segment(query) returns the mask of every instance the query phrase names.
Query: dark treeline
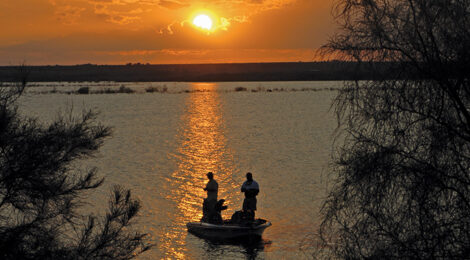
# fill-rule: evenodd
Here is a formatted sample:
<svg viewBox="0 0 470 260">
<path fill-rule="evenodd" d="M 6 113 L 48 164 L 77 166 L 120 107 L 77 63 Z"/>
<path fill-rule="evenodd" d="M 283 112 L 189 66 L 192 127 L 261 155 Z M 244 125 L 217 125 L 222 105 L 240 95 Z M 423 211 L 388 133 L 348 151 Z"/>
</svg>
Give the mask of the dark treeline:
<svg viewBox="0 0 470 260">
<path fill-rule="evenodd" d="M 110 81 L 157 82 L 180 81 L 184 82 L 219 81 L 298 81 L 321 80 L 356 80 L 375 79 L 377 71 L 386 71 L 391 64 L 383 62 L 374 64 L 379 70 L 370 68 L 355 62 L 346 62 L 333 61 L 329 62 L 307 62 L 285 63 L 245 63 L 223 64 L 190 64 L 168 65 L 133 64 L 123 65 L 97 65 L 89 64 L 69 66 L 28 66 L 30 81 L 37 82 L 72 81 Z M 16 80 L 17 66 L 2 66 L 0 70 L 0 80 L 4 82 L 11 82 Z"/>
</svg>

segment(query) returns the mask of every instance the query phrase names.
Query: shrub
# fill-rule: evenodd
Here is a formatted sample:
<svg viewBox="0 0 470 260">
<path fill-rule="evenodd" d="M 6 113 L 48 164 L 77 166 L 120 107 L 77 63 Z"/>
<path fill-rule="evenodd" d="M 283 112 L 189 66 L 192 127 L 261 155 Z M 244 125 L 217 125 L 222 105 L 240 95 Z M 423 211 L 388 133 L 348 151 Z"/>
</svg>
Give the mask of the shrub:
<svg viewBox="0 0 470 260">
<path fill-rule="evenodd" d="M 130 227 L 140 208 L 140 203 L 131 197 L 131 192 L 115 186 L 109 204 L 109 210 L 103 218 L 93 215 L 86 216 L 79 214 L 80 199 L 84 191 L 97 188 L 103 183 L 103 179 L 98 177 L 96 169 L 82 171 L 74 166 L 78 160 L 92 156 L 103 143 L 104 139 L 110 135 L 110 129 L 95 122 L 95 114 L 91 112 L 84 112 L 81 117 L 64 116 L 49 124 L 42 124 L 36 119 L 19 116 L 16 101 L 23 91 L 26 84 L 24 81 L 15 88 L 0 88 L 0 258 L 5 259 L 130 259 L 152 247 L 146 241 L 145 234 L 133 231 Z"/>
<path fill-rule="evenodd" d="M 124 93 L 131 94 L 129 93 L 134 93 L 136 92 L 132 89 L 123 85 L 122 84 L 117 92 L 120 93 Z"/>
<path fill-rule="evenodd" d="M 247 91 L 247 88 L 243 87 L 239 86 L 241 87 L 236 87 L 235 90 L 237 92 Z"/>
<path fill-rule="evenodd" d="M 148 93 L 159 92 L 159 91 L 158 87 L 148 87 L 144 90 Z"/>
<path fill-rule="evenodd" d="M 89 87 L 80 87 L 77 91 L 78 94 L 89 94 L 90 90 Z"/>
<path fill-rule="evenodd" d="M 470 251 L 470 111 L 470 72 L 468 68 L 470 39 L 470 1 L 388 0 L 339 0 L 337 8 L 342 30 L 326 47 L 328 51 L 344 60 L 355 60 L 372 69 L 378 75 L 375 81 L 348 82 L 345 89 L 340 90 L 335 105 L 345 141 L 337 150 L 335 159 L 337 180 L 323 208 L 324 218 L 321 229 L 324 246 L 333 254 L 332 258 L 347 259 L 467 259 Z M 377 69 L 377 61 L 389 64 L 386 72 Z"/>
</svg>

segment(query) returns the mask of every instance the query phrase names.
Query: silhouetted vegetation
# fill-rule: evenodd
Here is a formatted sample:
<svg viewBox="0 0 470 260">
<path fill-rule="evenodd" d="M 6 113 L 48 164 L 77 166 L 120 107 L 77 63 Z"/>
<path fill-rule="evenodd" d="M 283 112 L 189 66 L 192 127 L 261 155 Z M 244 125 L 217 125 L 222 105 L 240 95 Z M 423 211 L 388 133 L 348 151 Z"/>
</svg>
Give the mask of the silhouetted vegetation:
<svg viewBox="0 0 470 260">
<path fill-rule="evenodd" d="M 135 91 L 130 88 L 123 85 L 121 85 L 118 91 L 118 93 L 125 93 L 129 94 L 131 93 L 135 93 Z"/>
<path fill-rule="evenodd" d="M 84 191 L 97 188 L 103 183 L 103 179 L 98 177 L 96 169 L 83 170 L 76 166 L 76 161 L 93 155 L 103 143 L 104 139 L 110 135 L 110 129 L 95 122 L 95 113 L 85 111 L 81 117 L 66 115 L 49 124 L 40 123 L 37 119 L 26 117 L 18 114 L 16 102 L 25 89 L 26 81 L 25 77 L 16 85 L 0 86 L 0 259 L 130 259 L 149 249 L 150 245 L 146 242 L 145 235 L 129 228 L 140 208 L 140 203 L 131 197 L 130 191 L 115 187 L 109 202 L 109 208 L 105 216 L 91 215 L 87 216 L 79 213 L 80 199 Z"/>
<path fill-rule="evenodd" d="M 55 86 L 50 90 L 45 90 L 35 91 L 32 87 L 27 93 L 34 94 L 106 94 L 131 93 L 143 94 L 147 93 L 178 94 L 194 93 L 217 92 L 227 93 L 234 92 L 245 92 L 250 91 L 253 93 L 261 92 L 259 93 L 268 92 L 308 92 L 331 91 L 336 91 L 340 89 L 335 87 L 330 87 L 326 88 L 318 87 L 289 88 L 290 87 L 282 88 L 267 88 L 261 87 L 251 88 L 241 87 L 237 87 L 233 89 L 222 90 L 218 89 L 190 89 L 182 90 L 178 89 L 173 91 L 168 89 L 166 86 L 161 87 L 159 86 L 155 87 L 153 86 L 145 88 L 143 91 L 139 91 L 139 89 L 135 89 L 128 87 L 122 86 L 118 89 L 114 88 L 94 89 L 87 86 L 81 87 L 76 90 L 58 90 Z"/>
<path fill-rule="evenodd" d="M 169 89 L 165 86 L 161 87 L 163 88 L 157 87 L 148 87 L 144 90 L 148 93 L 155 93 L 153 92 L 162 93 L 166 93 L 168 90 Z"/>
<path fill-rule="evenodd" d="M 247 91 L 247 88 L 243 87 L 236 87 L 235 90 L 236 92 Z"/>
<path fill-rule="evenodd" d="M 80 87 L 77 91 L 78 94 L 89 94 L 90 90 L 89 92 L 89 87 Z M 53 92 L 56 93 L 56 92 L 57 91 Z"/>
<path fill-rule="evenodd" d="M 78 94 L 113 94 L 122 93 L 131 94 L 136 92 L 132 89 L 123 85 L 122 85 L 118 88 L 120 89 L 116 89 L 106 88 L 102 90 L 97 90 L 91 91 L 89 87 L 81 87 L 75 92 Z M 67 94 L 71 94 L 74 92 L 70 91 L 65 91 L 63 93 Z M 55 88 L 54 92 L 50 92 L 53 93 L 57 93 L 57 91 Z"/>
<path fill-rule="evenodd" d="M 325 48 L 332 54 L 346 60 L 355 60 L 385 76 L 380 80 L 349 83 L 339 94 L 334 105 L 341 124 L 344 141 L 335 158 L 337 181 L 323 208 L 324 218 L 321 228 L 322 245 L 332 258 L 351 259 L 467 259 L 470 253 L 470 98 L 470 1 L 436 0 L 371 0 L 365 1 L 341 0 L 337 2 L 336 13 L 343 29 Z M 394 65 L 386 71 L 376 70 L 376 61 L 387 61 Z"/>
</svg>

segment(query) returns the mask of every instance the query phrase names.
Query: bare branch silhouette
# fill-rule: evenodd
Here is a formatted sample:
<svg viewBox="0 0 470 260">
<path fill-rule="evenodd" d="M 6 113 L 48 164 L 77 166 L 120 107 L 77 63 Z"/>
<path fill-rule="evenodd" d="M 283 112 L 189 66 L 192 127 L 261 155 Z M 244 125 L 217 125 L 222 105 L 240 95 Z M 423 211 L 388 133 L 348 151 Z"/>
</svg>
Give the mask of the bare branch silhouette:
<svg viewBox="0 0 470 260">
<path fill-rule="evenodd" d="M 377 61 L 390 63 L 387 70 L 377 71 L 383 78 L 372 81 L 348 82 L 335 101 L 336 112 L 344 134 L 344 142 L 335 155 L 335 171 L 337 182 L 323 207 L 324 220 L 320 232 L 326 249 L 332 258 L 422 259 L 451 258 L 463 259 L 470 255 L 470 98 L 470 1 L 464 0 L 339 0 L 336 4 L 335 14 L 343 30 L 333 37 L 323 50 L 347 60 L 355 60 L 373 69 Z"/>
</svg>

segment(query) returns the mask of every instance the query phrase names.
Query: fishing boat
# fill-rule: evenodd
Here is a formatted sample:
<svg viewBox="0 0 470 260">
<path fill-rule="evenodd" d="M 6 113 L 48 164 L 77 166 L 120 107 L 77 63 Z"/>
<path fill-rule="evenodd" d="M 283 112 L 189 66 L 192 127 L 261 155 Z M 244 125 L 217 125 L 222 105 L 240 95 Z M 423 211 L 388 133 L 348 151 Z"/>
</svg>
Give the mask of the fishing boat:
<svg viewBox="0 0 470 260">
<path fill-rule="evenodd" d="M 239 224 L 231 223 L 231 221 L 227 220 L 220 224 L 214 224 L 203 222 L 191 222 L 187 223 L 187 228 L 189 232 L 197 236 L 209 239 L 216 240 L 233 240 L 245 238 L 261 238 L 262 234 L 264 230 L 272 225 L 269 221 L 262 219 L 257 219 L 249 223 L 241 223 Z"/>
</svg>

